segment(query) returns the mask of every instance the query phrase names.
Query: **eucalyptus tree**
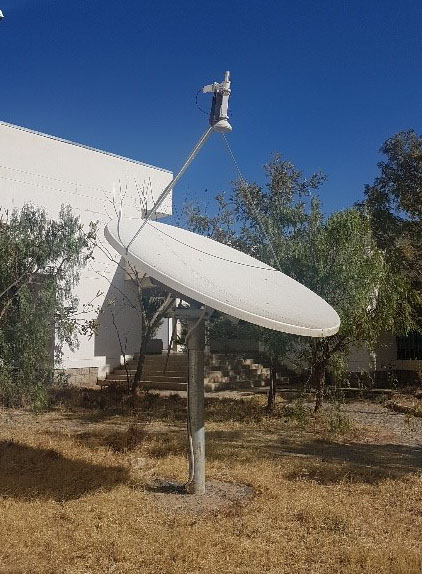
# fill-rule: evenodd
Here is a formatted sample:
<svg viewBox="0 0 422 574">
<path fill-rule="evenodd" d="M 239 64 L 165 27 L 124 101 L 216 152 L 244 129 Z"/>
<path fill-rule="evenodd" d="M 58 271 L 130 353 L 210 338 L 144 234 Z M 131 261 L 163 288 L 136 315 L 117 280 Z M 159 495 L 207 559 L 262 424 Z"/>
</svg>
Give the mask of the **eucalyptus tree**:
<svg viewBox="0 0 422 574">
<path fill-rule="evenodd" d="M 416 278 L 420 278 L 422 270 L 422 136 L 410 130 L 397 133 L 385 141 L 380 150 L 385 159 L 378 163 L 379 173 L 372 185 L 365 186 L 365 200 L 361 205 L 367 209 L 370 215 L 374 232 L 378 245 L 385 250 L 390 259 L 395 258 L 395 262 L 409 274 Z"/>
<path fill-rule="evenodd" d="M 57 219 L 50 219 L 44 209 L 27 204 L 19 211 L 0 213 L 0 397 L 3 403 L 8 405 L 43 402 L 46 396 L 46 384 L 52 381 L 54 367 L 53 354 L 58 362 L 62 353 L 63 344 L 67 343 L 71 348 L 77 345 L 77 332 L 86 326 L 77 314 L 78 302 L 72 291 L 79 278 L 79 271 L 92 255 L 92 243 L 95 238 L 95 224 L 86 232 L 77 217 L 72 214 L 70 207 L 63 206 Z"/>
<path fill-rule="evenodd" d="M 412 130 L 400 132 L 387 139 L 380 150 L 385 158 L 378 164 L 379 172 L 372 185 L 365 186 L 365 200 L 360 204 L 360 208 L 366 209 L 370 215 L 373 229 L 378 246 L 385 251 L 391 266 L 408 276 L 412 284 L 412 289 L 409 293 L 409 304 L 413 306 L 414 312 L 418 318 L 415 331 L 422 332 L 422 307 L 420 303 L 422 292 L 422 135 L 418 135 Z"/>
<path fill-rule="evenodd" d="M 315 408 L 319 409 L 322 403 L 325 375 L 327 370 L 343 362 L 352 345 L 363 344 L 370 348 L 374 346 L 382 330 L 406 331 L 414 325 L 412 311 L 405 296 L 409 288 L 409 281 L 401 275 L 393 274 L 384 254 L 375 243 L 368 215 L 352 208 L 324 218 L 317 192 L 325 177 L 317 172 L 308 179 L 289 162 L 276 155 L 265 168 L 267 179 L 266 186 L 237 181 L 228 197 L 221 195 L 217 196 L 218 212 L 213 216 L 202 215 L 196 205 L 186 207 L 187 220 L 191 228 L 249 253 L 261 260 L 276 267 L 316 292 L 336 309 L 342 321 L 338 334 L 330 338 L 316 339 L 288 336 L 280 337 L 279 333 L 267 332 L 263 335 L 274 367 L 288 354 L 305 361 L 309 369 L 311 383 L 317 390 Z"/>
</svg>

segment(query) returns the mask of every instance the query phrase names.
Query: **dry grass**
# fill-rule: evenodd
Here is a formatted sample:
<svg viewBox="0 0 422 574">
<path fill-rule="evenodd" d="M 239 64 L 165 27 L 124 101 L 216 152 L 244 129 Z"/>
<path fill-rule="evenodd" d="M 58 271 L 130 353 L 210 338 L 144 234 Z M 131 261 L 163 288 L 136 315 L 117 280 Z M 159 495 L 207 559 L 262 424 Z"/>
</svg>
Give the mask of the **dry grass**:
<svg viewBox="0 0 422 574">
<path fill-rule="evenodd" d="M 422 417 L 422 394 L 414 395 L 416 394 L 400 394 L 396 393 L 393 398 L 385 402 L 385 405 L 395 411 L 417 417 Z"/>
<path fill-rule="evenodd" d="M 223 509 L 198 515 L 166 505 L 148 489 L 159 476 L 181 482 L 186 478 L 184 402 L 177 398 L 141 398 L 136 404 L 113 406 L 112 402 L 100 405 L 84 397 L 85 409 L 75 400 L 71 406 L 37 416 L 20 411 L 0 413 L 0 573 L 27 574 L 123 574 L 268 573 L 420 574 L 422 570 L 422 487 L 420 450 L 398 445 L 378 443 L 344 423 L 334 424 L 328 415 L 315 420 L 297 406 L 279 409 L 274 418 L 263 417 L 263 406 L 259 399 L 207 401 L 207 474 L 209 479 L 250 484 L 256 494 L 242 504 L 226 505 Z"/>
</svg>

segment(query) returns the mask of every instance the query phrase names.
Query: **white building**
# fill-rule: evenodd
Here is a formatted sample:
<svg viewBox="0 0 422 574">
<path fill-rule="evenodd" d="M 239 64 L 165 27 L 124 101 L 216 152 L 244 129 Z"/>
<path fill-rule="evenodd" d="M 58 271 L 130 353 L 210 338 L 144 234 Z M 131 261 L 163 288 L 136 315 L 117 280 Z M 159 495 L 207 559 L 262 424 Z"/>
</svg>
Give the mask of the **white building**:
<svg viewBox="0 0 422 574">
<path fill-rule="evenodd" d="M 109 250 L 108 245 L 103 238 L 103 227 L 114 214 L 112 203 L 113 194 L 119 202 L 120 188 L 124 197 L 123 208 L 126 216 L 140 217 L 146 200 L 149 207 L 172 178 L 172 172 L 136 161 L 5 123 L 0 122 L 0 208 L 10 210 L 19 209 L 26 203 L 46 208 L 52 218 L 56 218 L 62 205 L 70 205 L 74 214 L 79 216 L 82 223 L 87 226 L 92 221 L 98 222 L 98 240 Z M 140 322 L 128 307 L 120 304 L 124 293 L 130 294 L 133 284 L 125 279 L 125 271 L 115 262 L 111 261 L 98 246 L 94 253 L 94 257 L 82 271 L 80 281 L 75 291 L 81 306 L 93 300 L 94 307 L 101 307 L 103 312 L 99 315 L 100 327 L 97 335 L 90 337 L 80 337 L 80 347 L 74 351 L 65 348 L 63 367 L 81 379 L 91 379 L 104 378 L 107 372 L 120 364 L 121 352 L 116 330 L 113 324 L 109 304 L 110 299 L 116 300 L 115 320 L 127 355 L 137 352 L 140 341 Z M 170 195 L 160 209 L 159 217 L 171 214 L 172 200 Z M 166 321 L 157 337 L 163 339 L 163 348 L 168 346 L 168 329 Z M 99 314 L 93 309 L 85 318 L 94 318 Z"/>
</svg>

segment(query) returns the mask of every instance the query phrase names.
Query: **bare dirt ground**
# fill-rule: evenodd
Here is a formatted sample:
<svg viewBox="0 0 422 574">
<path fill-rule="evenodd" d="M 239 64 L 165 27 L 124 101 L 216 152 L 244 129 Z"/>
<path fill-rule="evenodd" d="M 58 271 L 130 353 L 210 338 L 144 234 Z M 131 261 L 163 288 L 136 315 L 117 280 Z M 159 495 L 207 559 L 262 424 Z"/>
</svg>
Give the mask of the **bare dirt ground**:
<svg viewBox="0 0 422 574">
<path fill-rule="evenodd" d="M 360 425 L 369 426 L 380 429 L 380 439 L 388 433 L 390 441 L 395 444 L 408 445 L 422 447 L 422 419 L 393 411 L 379 404 L 367 401 L 348 402 L 341 407 L 341 411 L 347 415 L 351 420 Z"/>
<path fill-rule="evenodd" d="M 184 484 L 161 479 L 156 479 L 147 489 L 159 504 L 165 509 L 169 509 L 201 515 L 212 513 L 218 513 L 236 504 L 242 504 L 246 503 L 247 499 L 253 496 L 254 492 L 253 488 L 244 484 L 232 483 L 215 480 L 207 480 L 205 495 L 195 495 L 187 494 L 185 488 Z"/>
</svg>

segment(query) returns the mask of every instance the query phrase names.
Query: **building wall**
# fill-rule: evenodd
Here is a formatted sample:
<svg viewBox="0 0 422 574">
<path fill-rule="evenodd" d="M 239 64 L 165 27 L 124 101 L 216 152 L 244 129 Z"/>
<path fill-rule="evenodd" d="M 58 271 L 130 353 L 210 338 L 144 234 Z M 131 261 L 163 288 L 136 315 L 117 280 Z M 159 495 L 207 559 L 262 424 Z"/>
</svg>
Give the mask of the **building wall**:
<svg viewBox="0 0 422 574">
<path fill-rule="evenodd" d="M 348 359 L 348 370 L 352 372 L 368 371 L 387 371 L 388 369 L 400 371 L 407 371 L 422 372 L 422 361 L 418 360 L 397 360 L 397 353 L 396 337 L 390 334 L 385 333 L 381 337 L 378 343 L 373 357 L 364 346 L 360 346 L 354 347 L 351 352 Z"/>
<path fill-rule="evenodd" d="M 379 369 L 386 368 L 390 365 L 393 370 L 404 370 L 409 371 L 422 372 L 422 360 L 401 360 L 397 359 L 397 341 L 395 336 L 385 334 L 380 341 L 378 356 L 379 356 Z"/>
<path fill-rule="evenodd" d="M 125 281 L 124 272 L 118 265 L 120 258 L 110 249 L 113 256 L 112 262 L 105 254 L 103 248 L 110 250 L 103 236 L 103 227 L 114 215 L 112 204 L 113 196 L 118 200 L 119 188 L 125 193 L 123 208 L 126 217 L 140 217 L 145 204 L 140 202 L 139 193 L 148 203 L 148 208 L 172 179 L 172 174 L 168 171 L 125 158 L 8 124 L 0 122 L 0 208 L 5 209 L 19 209 L 26 203 L 44 207 L 52 218 L 57 218 L 62 204 L 68 204 L 87 229 L 90 221 L 98 221 L 98 239 L 100 246 L 95 249 L 94 258 L 82 271 L 80 281 L 74 292 L 80 301 L 80 308 L 90 301 L 102 310 L 99 314 L 94 309 L 84 316 L 88 319 L 97 317 L 101 326 L 95 337 L 80 337 L 80 347 L 74 351 L 66 348 L 62 367 L 66 369 L 90 369 L 98 367 L 100 377 L 105 376 L 106 372 L 120 363 L 120 347 L 110 311 L 110 301 L 114 301 L 115 321 L 128 354 L 135 353 L 139 344 L 140 326 L 139 317 L 123 303 L 122 292 L 131 298 L 135 295 L 131 281 Z M 171 213 L 171 193 L 160 210 L 159 216 Z M 162 334 L 165 345 L 167 341 L 165 325 Z"/>
</svg>

